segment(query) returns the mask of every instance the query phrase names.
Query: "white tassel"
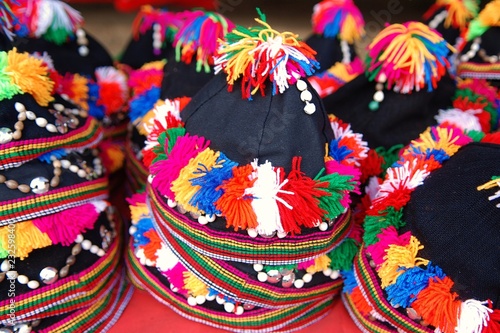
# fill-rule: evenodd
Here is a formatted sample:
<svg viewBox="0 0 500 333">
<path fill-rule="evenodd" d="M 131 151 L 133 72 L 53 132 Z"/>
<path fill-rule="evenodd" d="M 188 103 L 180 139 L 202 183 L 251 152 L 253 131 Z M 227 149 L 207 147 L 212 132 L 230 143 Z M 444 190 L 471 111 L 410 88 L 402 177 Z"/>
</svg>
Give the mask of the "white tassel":
<svg viewBox="0 0 500 333">
<path fill-rule="evenodd" d="M 178 120 L 180 120 L 180 100 L 172 100 L 166 99 L 162 105 L 156 105 L 153 109 L 154 115 L 148 122 L 143 124 L 143 128 L 145 129 L 147 133 L 150 133 L 157 129 L 158 125 L 156 122 L 160 123 L 163 128 L 161 129 L 167 129 L 167 119 L 168 115 L 172 115 L 174 117 Z M 156 141 L 156 143 L 152 142 L 153 146 L 157 145 L 157 138 L 151 138 L 152 141 Z M 150 139 L 148 136 L 148 140 Z"/>
<path fill-rule="evenodd" d="M 95 74 L 98 82 L 107 83 L 117 83 L 120 87 L 120 91 L 122 95 L 122 99 L 127 97 L 127 90 L 128 88 L 126 75 L 120 70 L 112 66 L 103 66 L 99 67 L 95 70 Z"/>
<path fill-rule="evenodd" d="M 455 330 L 456 333 L 481 333 L 484 327 L 488 325 L 490 313 L 494 311 L 486 306 L 487 302 L 483 302 L 472 299 L 462 302 L 461 307 L 460 316 L 458 320 L 457 326 Z"/>
<path fill-rule="evenodd" d="M 34 57 L 41 60 L 50 70 L 54 70 L 55 69 L 52 57 L 46 52 L 44 51 L 43 53 L 35 52 L 31 55 Z"/>
<path fill-rule="evenodd" d="M 377 194 L 376 199 L 384 198 L 390 193 L 392 193 L 395 189 L 402 188 L 413 189 L 423 184 L 424 179 L 429 175 L 429 171 L 420 169 L 415 171 L 417 160 L 413 160 L 410 167 L 410 161 L 405 162 L 404 165 L 397 167 L 391 167 L 387 169 L 386 178 L 380 186 L 379 194 Z"/>
<path fill-rule="evenodd" d="M 245 194 L 249 194 L 253 196 L 252 207 L 257 217 L 257 221 L 258 225 L 256 229 L 259 234 L 264 235 L 272 235 L 276 232 L 284 232 L 277 203 L 278 201 L 290 209 L 293 208 L 281 198 L 277 197 L 279 193 L 294 194 L 291 192 L 280 190 L 287 182 L 287 180 L 280 184 L 279 182 L 281 169 L 274 170 L 270 162 L 266 161 L 267 162 L 257 167 L 257 159 L 252 164 L 254 171 L 251 178 L 256 179 L 252 188 L 246 190 Z"/>
<path fill-rule="evenodd" d="M 365 192 L 370 198 L 370 200 L 373 200 L 378 192 L 380 188 L 380 184 L 377 177 L 375 176 L 373 176 L 369 178 L 367 186 L 365 188 Z"/>
<path fill-rule="evenodd" d="M 350 124 L 344 127 L 340 126 L 339 122 L 333 121 L 331 123 L 331 127 L 334 133 L 334 137 L 337 139 L 348 138 L 353 138 L 357 143 L 358 147 L 362 148 L 362 151 L 356 156 L 352 158 L 349 158 L 349 162 L 352 162 L 354 165 L 359 166 L 361 160 L 365 159 L 368 155 L 369 148 L 367 142 L 363 140 L 362 134 L 353 132 Z"/>
<path fill-rule="evenodd" d="M 102 212 L 106 210 L 110 205 L 109 202 L 102 200 L 95 200 L 97 201 L 92 201 L 92 203 L 94 206 L 97 212 Z"/>
<path fill-rule="evenodd" d="M 83 19 L 79 11 L 78 11 L 62 1 L 56 0 L 38 0 L 38 21 L 36 27 L 35 36 L 40 37 L 47 32 L 48 29 L 52 26 L 54 30 L 63 29 L 67 31 L 75 31 L 77 26 L 81 25 L 83 23 Z"/>
<path fill-rule="evenodd" d="M 161 272 L 165 272 L 170 270 L 174 267 L 176 266 L 179 261 L 176 255 L 172 252 L 170 248 L 162 242 L 161 244 L 161 248 L 156 251 L 157 260 L 156 261 L 156 266 Z"/>
<path fill-rule="evenodd" d="M 438 114 L 435 118 L 439 124 L 447 122 L 465 131 L 482 131 L 481 125 L 478 119 L 475 115 L 481 112 L 481 110 L 469 110 L 465 111 L 458 109 L 451 109 L 447 110 L 439 110 Z"/>
</svg>

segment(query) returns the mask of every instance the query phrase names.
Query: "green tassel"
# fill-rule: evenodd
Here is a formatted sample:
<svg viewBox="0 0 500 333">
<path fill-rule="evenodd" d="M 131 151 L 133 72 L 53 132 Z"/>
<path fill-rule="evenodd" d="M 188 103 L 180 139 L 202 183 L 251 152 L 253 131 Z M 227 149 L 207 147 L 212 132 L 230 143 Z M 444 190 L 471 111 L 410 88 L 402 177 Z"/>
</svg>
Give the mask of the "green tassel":
<svg viewBox="0 0 500 333">
<path fill-rule="evenodd" d="M 59 28 L 49 27 L 49 28 L 43 36 L 44 39 L 50 42 L 52 42 L 58 45 L 61 45 L 66 42 L 69 38 L 73 36 L 73 33 L 64 28 Z"/>
<path fill-rule="evenodd" d="M 346 175 L 340 175 L 336 173 L 324 175 L 324 170 L 323 168 L 314 180 L 318 182 L 325 182 L 329 183 L 328 188 L 320 188 L 327 194 L 319 198 L 319 207 L 327 212 L 324 218 L 333 219 L 340 215 L 345 209 L 340 202 L 345 195 L 350 195 L 344 192 L 350 192 L 354 190 L 356 182 L 352 180 L 354 176 Z"/>
<path fill-rule="evenodd" d="M 386 228 L 390 226 L 394 226 L 397 230 L 405 225 L 405 223 L 402 219 L 402 209 L 398 210 L 395 210 L 394 207 L 388 207 L 383 213 L 382 215 L 372 216 L 369 215 L 365 217 L 364 224 L 364 231 L 363 240 L 366 245 L 370 245 L 374 244 L 379 241 L 377 235 L 381 233 L 381 230 Z"/>
<path fill-rule="evenodd" d="M 334 270 L 342 270 L 346 271 L 351 269 L 354 258 L 359 249 L 359 245 L 354 239 L 350 238 L 346 238 L 341 244 L 328 254 L 328 256 L 331 260 L 330 267 Z"/>
<path fill-rule="evenodd" d="M 5 68 L 7 67 L 8 63 L 7 52 L 0 52 L 0 100 L 9 99 L 18 94 L 22 94 L 21 90 L 18 86 L 13 83 L 9 74 L 5 72 Z"/>
<path fill-rule="evenodd" d="M 0 239 L 0 259 L 2 259 L 6 258 L 9 254 L 9 252 L 3 247 L 3 243 Z"/>
<path fill-rule="evenodd" d="M 167 154 L 170 153 L 178 138 L 185 135 L 186 131 L 184 127 L 176 127 L 168 129 L 164 132 L 159 135 L 158 140 L 159 145 L 155 146 L 152 151 L 158 156 L 152 161 L 152 165 L 158 161 L 167 159 Z M 165 146 L 167 146 L 166 152 L 165 150 Z"/>
<path fill-rule="evenodd" d="M 485 134 L 484 132 L 480 131 L 467 131 L 467 136 L 468 136 L 475 142 L 479 142 L 484 138 Z"/>
<path fill-rule="evenodd" d="M 487 31 L 489 27 L 487 26 L 483 26 L 481 22 L 477 19 L 475 19 L 470 22 L 466 38 L 467 41 L 470 41 L 475 38 L 481 36 Z"/>
<path fill-rule="evenodd" d="M 387 170 L 390 167 L 397 161 L 399 160 L 399 154 L 400 150 L 405 146 L 401 144 L 397 144 L 399 145 L 395 145 L 388 149 L 386 149 L 383 147 L 379 147 L 375 149 L 376 153 L 383 158 L 384 161 L 382 165 L 382 170 Z M 385 177 L 385 171 L 384 172 L 381 176 L 381 177 Z"/>
</svg>

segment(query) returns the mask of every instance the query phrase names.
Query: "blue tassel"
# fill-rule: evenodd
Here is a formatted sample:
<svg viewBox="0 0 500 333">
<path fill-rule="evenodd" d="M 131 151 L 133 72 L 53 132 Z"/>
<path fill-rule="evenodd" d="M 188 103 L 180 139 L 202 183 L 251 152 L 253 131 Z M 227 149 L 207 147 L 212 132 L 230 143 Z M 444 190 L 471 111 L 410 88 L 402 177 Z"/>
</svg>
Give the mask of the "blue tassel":
<svg viewBox="0 0 500 333">
<path fill-rule="evenodd" d="M 358 284 L 355 278 L 354 272 L 351 268 L 351 270 L 345 271 L 341 271 L 341 274 L 344 279 L 343 292 L 346 293 L 351 294 L 354 288 L 358 286 Z"/>
<path fill-rule="evenodd" d="M 146 232 L 154 228 L 153 225 L 151 218 L 147 217 L 144 217 L 139 220 L 135 226 L 136 226 L 136 231 L 133 236 L 135 241 L 134 244 L 136 248 L 140 246 L 146 245 L 150 243 L 150 239 L 143 235 L 146 233 Z"/>
<path fill-rule="evenodd" d="M 45 153 L 37 158 L 39 159 L 39 160 L 48 164 L 52 164 L 52 162 L 51 157 L 54 156 L 58 159 L 60 159 L 65 156 L 67 155 L 67 151 L 64 149 L 58 149 Z"/>
<path fill-rule="evenodd" d="M 423 269 L 419 267 L 413 267 L 407 270 L 397 278 L 396 282 L 385 289 L 388 299 L 393 306 L 398 305 L 405 308 L 409 307 L 416 299 L 419 292 L 427 287 L 430 279 L 438 277 L 442 279 L 446 276 L 439 267 L 429 262 L 427 268 Z"/>
<path fill-rule="evenodd" d="M 135 122 L 136 120 L 141 118 L 149 112 L 153 108 L 155 104 L 160 98 L 160 88 L 154 87 L 141 94 L 136 96 L 130 101 L 129 106 L 129 116 L 132 122 Z"/>
<path fill-rule="evenodd" d="M 330 142 L 329 149 L 329 156 L 333 158 L 335 160 L 339 162 L 343 161 L 351 152 L 353 151 L 345 146 L 339 146 L 339 140 L 341 139 L 335 139 Z"/>
<path fill-rule="evenodd" d="M 103 119 L 105 115 L 104 108 L 103 106 L 99 106 L 96 104 L 99 97 L 99 87 L 97 84 L 93 83 L 88 83 L 89 93 L 88 91 L 89 97 L 88 101 L 89 109 L 89 115 L 99 120 Z"/>
<path fill-rule="evenodd" d="M 239 164 L 230 160 L 221 152 L 216 162 L 216 165 L 209 170 L 207 170 L 205 166 L 201 166 L 196 173 L 203 174 L 202 176 L 190 180 L 193 186 L 200 186 L 199 190 L 193 196 L 189 203 L 193 206 L 203 211 L 207 214 L 220 214 L 221 212 L 215 208 L 215 202 L 222 196 L 223 192 L 221 189 L 217 189 L 223 182 L 223 181 L 231 178 L 233 174 L 231 170 Z"/>
<path fill-rule="evenodd" d="M 324 32 L 324 36 L 330 38 L 336 38 L 339 33 L 340 33 L 341 21 L 343 18 L 344 14 L 342 11 L 338 11 L 333 19 L 329 23 L 325 25 Z"/>
</svg>

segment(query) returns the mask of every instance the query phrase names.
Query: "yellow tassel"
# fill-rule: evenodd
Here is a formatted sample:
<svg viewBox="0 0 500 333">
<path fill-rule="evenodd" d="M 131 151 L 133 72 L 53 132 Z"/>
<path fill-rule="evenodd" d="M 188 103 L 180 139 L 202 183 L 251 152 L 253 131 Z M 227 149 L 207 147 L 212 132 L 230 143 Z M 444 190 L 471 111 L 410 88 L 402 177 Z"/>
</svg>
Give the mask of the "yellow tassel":
<svg viewBox="0 0 500 333">
<path fill-rule="evenodd" d="M 460 146 L 453 143 L 459 138 L 452 139 L 453 131 L 446 128 L 440 127 L 434 127 L 437 131 L 439 138 L 437 142 L 434 137 L 433 137 L 429 128 L 424 132 L 420 136 L 419 141 L 412 141 L 412 145 L 416 148 L 420 148 L 421 151 L 425 151 L 428 149 L 442 150 L 446 152 L 448 156 L 454 155 L 460 148 Z"/>
<path fill-rule="evenodd" d="M 208 293 L 208 287 L 200 280 L 193 274 L 191 272 L 185 271 L 184 273 L 183 271 L 184 281 L 184 289 L 186 289 L 190 295 L 194 297 L 199 296 L 206 296 Z"/>
<path fill-rule="evenodd" d="M 73 83 L 72 87 L 73 97 L 73 101 L 84 110 L 88 111 L 89 107 L 87 102 L 88 100 L 88 82 L 87 78 L 78 74 L 73 74 Z"/>
<path fill-rule="evenodd" d="M 48 69 L 43 63 L 43 61 L 32 56 L 27 53 L 18 53 L 16 47 L 14 49 L 8 52 L 8 64 L 6 67 L 5 72 L 10 73 L 13 83 L 20 87 L 23 92 L 30 94 L 34 97 L 38 104 L 42 106 L 46 106 L 53 100 L 53 96 L 51 94 L 55 83 L 49 78 Z"/>
<path fill-rule="evenodd" d="M 357 41 L 361 40 L 364 34 L 364 30 L 363 28 L 359 28 L 354 17 L 352 15 L 348 14 L 345 18 L 342 28 L 340 31 L 339 36 L 341 40 L 346 40 L 349 44 L 353 44 Z"/>
<path fill-rule="evenodd" d="M 139 117 L 136 121 L 135 124 L 138 131 L 141 135 L 148 136 L 149 134 L 147 127 L 152 127 L 150 126 L 154 123 L 153 119 L 156 117 L 156 113 L 154 112 L 155 108 L 165 104 L 166 103 L 162 100 L 158 100 L 155 104 L 153 108 L 146 113 L 143 117 Z"/>
<path fill-rule="evenodd" d="M 468 22 L 469 21 L 474 18 L 477 13 L 478 7 L 476 1 L 468 1 L 469 6 L 475 6 L 472 8 L 467 8 L 465 1 L 459 0 L 437 0 L 436 5 L 440 7 L 447 7 L 448 14 L 445 20 L 444 25 L 445 28 L 449 28 L 457 25 L 462 29 L 466 27 Z M 455 25 L 453 24 L 455 21 Z"/>
<path fill-rule="evenodd" d="M 199 190 L 200 186 L 193 186 L 190 181 L 190 180 L 200 176 L 203 174 L 196 173 L 201 168 L 209 170 L 215 165 L 220 153 L 207 148 L 189 161 L 189 162 L 181 171 L 178 178 L 172 182 L 171 189 L 175 194 L 176 201 L 185 209 L 190 212 L 197 213 L 205 213 L 200 211 L 189 203 L 194 194 Z"/>
<path fill-rule="evenodd" d="M 417 257 L 418 250 L 422 250 L 424 246 L 420 244 L 417 238 L 411 236 L 409 244 L 405 246 L 394 245 L 390 245 L 386 251 L 386 255 L 384 257 L 384 263 L 379 267 L 378 274 L 381 279 L 381 286 L 384 288 L 394 283 L 399 275 L 400 275 L 404 272 L 399 268 L 409 268 L 422 265 L 428 265 L 428 260 Z"/>
<path fill-rule="evenodd" d="M 496 187 L 500 187 L 500 178 L 496 178 L 498 179 L 494 179 L 482 185 L 477 187 L 478 192 L 479 191 L 489 189 Z"/>
<path fill-rule="evenodd" d="M 131 205 L 129 206 L 131 217 L 131 221 L 133 224 L 137 224 L 137 222 L 143 218 L 148 217 L 149 215 L 149 210 L 146 204 L 147 203 L 135 203 L 135 205 Z"/>
<path fill-rule="evenodd" d="M 337 62 L 331 67 L 328 70 L 329 73 L 345 82 L 348 82 L 355 78 L 360 74 L 358 73 L 349 73 L 348 68 L 350 68 L 350 64 L 346 64 L 341 62 Z"/>
<path fill-rule="evenodd" d="M 331 259 L 326 255 L 322 255 L 314 259 L 314 265 L 309 267 L 306 269 L 307 273 L 313 274 L 319 272 L 321 272 L 326 269 L 330 267 Z"/>
<path fill-rule="evenodd" d="M 43 248 L 52 245 L 52 241 L 47 234 L 43 233 L 30 221 L 20 222 L 15 224 L 14 233 L 12 233 L 12 227 L 5 226 L 0 228 L 0 239 L 3 245 L 9 244 L 9 235 L 14 240 L 15 246 L 15 255 L 22 260 L 26 258 L 33 250 Z"/>
<path fill-rule="evenodd" d="M 147 70 L 151 69 L 162 70 L 166 63 L 166 60 L 161 60 L 157 61 L 153 61 L 145 64 L 141 67 L 141 70 Z"/>
<path fill-rule="evenodd" d="M 490 27 L 499 27 L 500 25 L 500 0 L 493 0 L 495 1 L 490 1 L 485 7 L 479 14 L 477 18 L 482 24 L 483 26 Z"/>
</svg>

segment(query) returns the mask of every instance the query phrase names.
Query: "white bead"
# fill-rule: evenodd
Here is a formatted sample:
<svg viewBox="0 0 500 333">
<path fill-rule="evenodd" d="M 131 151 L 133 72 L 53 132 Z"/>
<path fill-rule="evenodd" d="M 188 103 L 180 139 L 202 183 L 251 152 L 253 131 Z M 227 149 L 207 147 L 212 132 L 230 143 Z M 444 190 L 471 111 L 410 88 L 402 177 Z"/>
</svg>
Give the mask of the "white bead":
<svg viewBox="0 0 500 333">
<path fill-rule="evenodd" d="M 199 296 L 196 296 L 195 300 L 197 304 L 201 305 L 201 304 L 205 303 L 206 299 L 205 296 L 201 295 L 197 295 Z"/>
<path fill-rule="evenodd" d="M 267 273 L 263 272 L 259 272 L 257 276 L 257 279 L 261 282 L 266 282 L 268 277 Z"/>
<path fill-rule="evenodd" d="M 277 237 L 281 239 L 286 237 L 288 234 L 287 232 L 278 232 L 277 235 Z"/>
<path fill-rule="evenodd" d="M 297 80 L 296 85 L 296 86 L 299 91 L 303 91 L 307 89 L 307 83 L 305 81 L 301 80 Z"/>
<path fill-rule="evenodd" d="M 381 73 L 378 78 L 377 82 L 385 83 L 387 81 L 387 77 L 385 73 Z"/>
<path fill-rule="evenodd" d="M 63 105 L 59 103 L 54 103 L 53 106 L 55 110 L 60 112 L 64 111 L 65 108 L 64 105 Z"/>
<path fill-rule="evenodd" d="M 332 270 L 334 271 L 330 274 L 330 278 L 333 280 L 337 280 L 335 279 L 339 278 L 340 274 L 341 273 L 337 270 Z"/>
<path fill-rule="evenodd" d="M 261 264 L 254 264 L 253 267 L 254 270 L 258 272 L 262 271 L 263 267 L 263 265 Z"/>
<path fill-rule="evenodd" d="M 57 131 L 57 127 L 53 124 L 47 124 L 46 128 L 45 126 L 46 130 L 47 130 L 52 133 L 56 133 Z"/>
<path fill-rule="evenodd" d="M 197 305 L 196 300 L 194 297 L 190 296 L 189 296 L 187 300 L 188 304 L 191 306 L 195 306 Z"/>
<path fill-rule="evenodd" d="M 479 50 L 480 46 L 479 44 L 474 42 L 471 46 L 471 50 L 478 52 L 477 51 Z"/>
<path fill-rule="evenodd" d="M 137 227 L 133 225 L 132 224 L 129 228 L 129 235 L 134 235 L 137 230 Z"/>
<path fill-rule="evenodd" d="M 23 275 L 19 275 L 17 278 L 18 282 L 23 285 L 28 283 L 29 282 L 29 278 L 27 276 Z"/>
<path fill-rule="evenodd" d="M 215 300 L 216 296 L 214 295 L 208 295 L 205 297 L 207 301 L 211 301 Z"/>
<path fill-rule="evenodd" d="M 494 55 L 490 56 L 490 60 L 489 58 L 490 63 L 494 63 L 498 62 L 499 58 L 497 55 Z"/>
<path fill-rule="evenodd" d="M 236 309 L 236 310 L 235 314 L 238 315 L 242 315 L 244 312 L 244 308 L 242 306 L 238 306 Z"/>
<path fill-rule="evenodd" d="M 10 270 L 10 264 L 8 260 L 6 259 L 1 263 L 0 268 L 2 272 L 6 272 Z"/>
<path fill-rule="evenodd" d="M 11 271 L 7 271 L 6 274 L 7 279 L 12 280 L 17 278 L 18 276 L 18 275 L 17 271 L 13 270 Z"/>
<path fill-rule="evenodd" d="M 156 32 L 161 30 L 161 25 L 157 23 L 153 24 L 153 31 L 154 31 Z"/>
<path fill-rule="evenodd" d="M 224 304 L 224 308 L 226 312 L 231 313 L 235 310 L 235 305 L 233 303 L 227 302 Z"/>
<path fill-rule="evenodd" d="M 204 225 L 208 224 L 208 221 L 205 215 L 200 215 L 198 218 L 198 222 L 202 225 Z"/>
<path fill-rule="evenodd" d="M 77 172 L 77 175 L 81 178 L 85 178 L 87 176 L 87 172 L 85 170 L 81 169 L 80 168 Z"/>
<path fill-rule="evenodd" d="M 469 59 L 469 57 L 465 54 L 463 54 L 460 58 L 461 62 L 467 62 Z"/>
<path fill-rule="evenodd" d="M 30 111 L 26 111 L 26 115 L 29 120 L 35 120 L 36 118 L 36 116 L 34 112 Z"/>
<path fill-rule="evenodd" d="M 80 55 L 80 56 L 84 57 L 88 55 L 89 54 L 89 50 L 87 46 L 83 45 L 79 47 L 78 51 Z"/>
<path fill-rule="evenodd" d="M 380 90 L 381 91 L 376 91 L 374 94 L 373 99 L 378 102 L 382 102 L 384 99 L 384 92 Z"/>
<path fill-rule="evenodd" d="M 304 108 L 305 113 L 310 115 L 314 113 L 316 111 L 316 107 L 315 104 L 311 103 L 307 103 Z"/>
<path fill-rule="evenodd" d="M 106 252 L 102 249 L 99 249 L 97 253 L 97 254 L 99 257 L 103 257 L 104 256 Z"/>
<path fill-rule="evenodd" d="M 61 164 L 63 168 L 67 169 L 71 166 L 71 162 L 68 160 L 61 160 Z"/>
<path fill-rule="evenodd" d="M 303 92 L 302 90 L 300 97 L 302 101 L 306 102 L 310 102 L 312 99 L 312 93 L 310 91 L 306 90 L 304 90 Z"/>
<path fill-rule="evenodd" d="M 78 38 L 85 37 L 86 35 L 85 31 L 82 29 L 80 28 L 76 30 L 76 35 Z"/>
<path fill-rule="evenodd" d="M 157 31 L 155 31 L 152 36 L 153 40 L 161 40 L 161 36 L 162 38 L 161 32 Z"/>
<path fill-rule="evenodd" d="M 79 169 L 80 168 L 76 165 L 70 165 L 69 168 L 70 171 L 74 173 L 77 173 Z"/>
<path fill-rule="evenodd" d="M 38 126 L 44 128 L 48 123 L 48 121 L 44 118 L 39 117 L 37 118 L 36 118 L 35 122 L 37 125 Z"/>
<path fill-rule="evenodd" d="M 26 111 L 26 109 L 24 105 L 22 103 L 16 102 L 14 106 L 15 106 L 15 108 L 18 112 L 22 112 Z"/>
<path fill-rule="evenodd" d="M 320 222 L 319 228 L 321 231 L 325 231 L 328 230 L 328 223 L 324 222 L 322 222 L 321 224 Z"/>
<path fill-rule="evenodd" d="M 252 238 L 256 238 L 258 236 L 258 232 L 254 229 L 252 228 L 251 228 L 247 229 L 247 231 L 248 235 Z"/>
<path fill-rule="evenodd" d="M 170 199 L 169 200 L 168 198 L 167 203 L 170 208 L 175 208 L 177 205 L 178 204 L 174 201 Z"/>
<path fill-rule="evenodd" d="M 27 285 L 30 289 L 37 289 L 39 286 L 40 285 L 38 281 L 34 280 L 32 280 L 28 282 Z"/>
<path fill-rule="evenodd" d="M 79 234 L 78 234 L 75 240 L 76 243 L 80 243 L 84 240 L 83 235 Z"/>
<path fill-rule="evenodd" d="M 216 215 L 214 214 L 207 214 L 206 217 L 207 221 L 210 223 L 215 221 L 216 219 Z"/>
<path fill-rule="evenodd" d="M 151 184 L 152 184 L 153 178 L 154 180 L 154 175 L 150 174 L 149 174 L 147 178 L 148 183 Z"/>
<path fill-rule="evenodd" d="M 221 296 L 216 296 L 216 302 L 219 304 L 224 304 L 225 302 L 224 298 L 220 297 Z"/>
<path fill-rule="evenodd" d="M 330 268 L 325 268 L 327 269 L 323 270 L 323 274 L 326 276 L 330 276 L 332 274 L 333 270 Z"/>
<path fill-rule="evenodd" d="M 312 274 L 308 273 L 306 273 L 302 278 L 302 280 L 306 283 L 307 283 L 311 282 L 313 277 Z"/>
<path fill-rule="evenodd" d="M 93 254 L 97 254 L 98 250 L 99 252 L 99 247 L 96 245 L 91 245 L 90 249 L 88 250 Z"/>
<path fill-rule="evenodd" d="M 85 250 L 90 250 L 90 249 L 92 246 L 92 244 L 90 240 L 84 239 L 81 243 L 82 248 Z"/>
<path fill-rule="evenodd" d="M 19 333 L 28 333 L 32 332 L 32 327 L 27 324 L 19 324 L 14 326 L 14 332 Z"/>
<path fill-rule="evenodd" d="M 156 49 L 160 49 L 162 46 L 162 42 L 159 40 L 154 40 L 153 43 L 153 48 Z"/>
<path fill-rule="evenodd" d="M 294 286 L 298 289 L 302 288 L 304 285 L 304 281 L 302 279 L 298 279 L 294 281 Z"/>
</svg>

